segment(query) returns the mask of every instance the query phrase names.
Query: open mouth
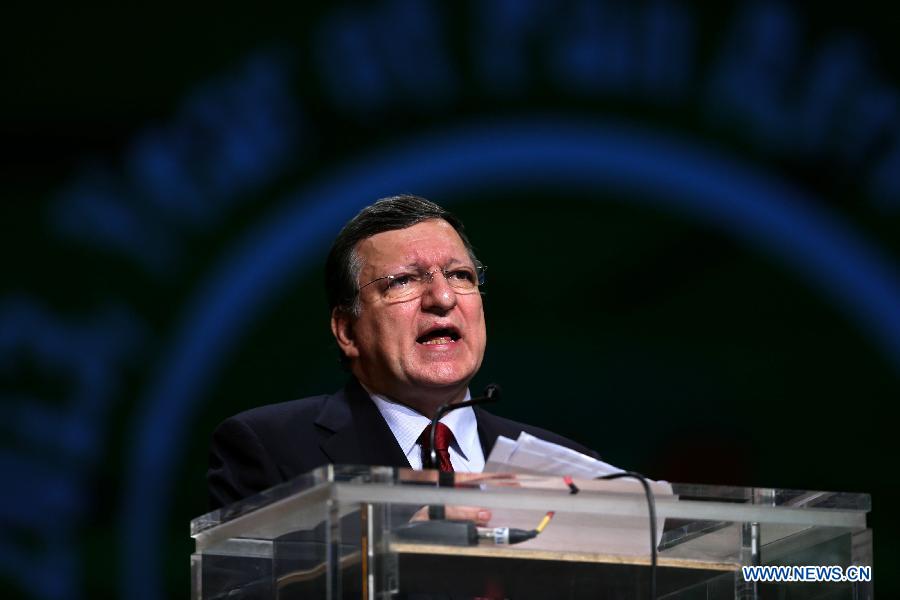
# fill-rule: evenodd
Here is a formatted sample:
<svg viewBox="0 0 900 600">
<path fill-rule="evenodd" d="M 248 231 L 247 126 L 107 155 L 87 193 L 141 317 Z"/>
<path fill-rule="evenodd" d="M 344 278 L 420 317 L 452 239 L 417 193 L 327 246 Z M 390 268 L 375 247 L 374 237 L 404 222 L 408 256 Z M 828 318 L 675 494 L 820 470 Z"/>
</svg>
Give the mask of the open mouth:
<svg viewBox="0 0 900 600">
<path fill-rule="evenodd" d="M 461 337 L 459 331 L 451 327 L 449 328 L 444 328 L 434 329 L 425 333 L 417 338 L 415 342 L 426 345 L 435 345 L 452 343 L 458 341 Z"/>
</svg>

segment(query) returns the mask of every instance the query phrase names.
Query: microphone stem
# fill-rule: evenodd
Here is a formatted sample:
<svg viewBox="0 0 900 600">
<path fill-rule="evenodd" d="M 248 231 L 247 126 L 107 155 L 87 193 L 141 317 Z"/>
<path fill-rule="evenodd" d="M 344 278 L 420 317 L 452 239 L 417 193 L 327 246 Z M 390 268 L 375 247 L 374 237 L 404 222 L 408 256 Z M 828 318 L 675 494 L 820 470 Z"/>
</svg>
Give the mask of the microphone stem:
<svg viewBox="0 0 900 600">
<path fill-rule="evenodd" d="M 500 389 L 498 385 L 494 384 L 489 384 L 485 389 L 484 395 L 480 397 L 474 398 L 454 404 L 448 402 L 441 405 L 436 412 L 431 422 L 430 441 L 430 450 L 429 454 L 430 464 L 428 468 L 438 468 L 437 454 L 435 447 L 436 426 L 440 419 L 448 412 L 458 409 L 476 405 L 497 402 L 500 398 Z"/>
</svg>

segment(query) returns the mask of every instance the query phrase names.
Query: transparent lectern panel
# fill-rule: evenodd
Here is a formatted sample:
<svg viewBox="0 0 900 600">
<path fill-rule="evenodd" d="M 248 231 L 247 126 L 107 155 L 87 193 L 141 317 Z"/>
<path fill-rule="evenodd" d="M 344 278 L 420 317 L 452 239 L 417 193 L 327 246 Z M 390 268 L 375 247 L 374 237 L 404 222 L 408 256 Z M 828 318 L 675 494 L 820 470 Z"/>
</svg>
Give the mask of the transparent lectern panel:
<svg viewBox="0 0 900 600">
<path fill-rule="evenodd" d="M 250 499 L 194 520 L 191 527 L 198 549 L 192 559 L 194 598 L 388 598 L 429 594 L 477 597 L 553 598 L 642 597 L 650 590 L 650 548 L 658 548 L 657 586 L 660 598 L 717 598 L 752 597 L 753 590 L 774 589 L 780 595 L 786 584 L 750 584 L 741 578 L 741 566 L 816 564 L 838 565 L 871 564 L 871 536 L 864 523 L 870 504 L 867 495 L 652 483 L 657 518 L 651 521 L 643 488 L 636 481 L 567 481 L 562 477 L 522 474 L 442 474 L 404 469 L 336 466 L 323 468 Z M 456 506 L 483 507 L 492 513 L 487 527 L 452 520 Z M 818 586 L 840 598 L 847 588 L 860 598 L 871 598 L 871 585 Z"/>
</svg>

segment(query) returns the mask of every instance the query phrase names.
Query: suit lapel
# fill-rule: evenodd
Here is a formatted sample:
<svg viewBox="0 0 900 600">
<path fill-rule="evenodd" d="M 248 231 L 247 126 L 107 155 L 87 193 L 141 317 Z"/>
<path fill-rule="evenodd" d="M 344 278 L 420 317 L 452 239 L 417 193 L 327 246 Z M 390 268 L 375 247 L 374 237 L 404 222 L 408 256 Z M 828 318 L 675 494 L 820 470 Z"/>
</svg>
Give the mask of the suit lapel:
<svg viewBox="0 0 900 600">
<path fill-rule="evenodd" d="M 487 460 L 494 446 L 499 435 L 502 435 L 498 423 L 490 413 L 477 406 L 473 408 L 475 412 L 480 443 L 482 448 L 484 459 Z"/>
<path fill-rule="evenodd" d="M 488 412 L 477 405 L 474 409 L 476 416 L 479 437 L 486 462 L 499 436 L 503 436 L 515 440 L 523 430 L 520 424 L 498 417 Z"/>
<path fill-rule="evenodd" d="M 407 459 L 377 407 L 355 378 L 350 380 L 343 390 L 328 398 L 315 423 L 323 431 L 319 446 L 333 464 L 377 465 L 400 467 L 411 467 Z"/>
<path fill-rule="evenodd" d="M 342 390 L 327 399 L 315 423 L 321 431 L 320 448 L 333 464 L 392 466 L 409 468 L 410 464 L 380 412 L 365 390 L 354 378 Z M 475 411 L 480 444 L 486 461 L 500 434 L 515 439 L 521 429 L 512 428 L 503 420 L 476 406 Z"/>
</svg>

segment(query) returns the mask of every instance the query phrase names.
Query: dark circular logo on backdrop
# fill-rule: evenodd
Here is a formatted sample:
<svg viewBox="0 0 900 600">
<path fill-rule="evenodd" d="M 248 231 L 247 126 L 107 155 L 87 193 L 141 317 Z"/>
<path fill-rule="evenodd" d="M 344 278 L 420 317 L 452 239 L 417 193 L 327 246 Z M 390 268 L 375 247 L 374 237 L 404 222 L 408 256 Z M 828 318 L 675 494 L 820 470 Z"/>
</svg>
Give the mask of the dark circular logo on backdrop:
<svg viewBox="0 0 900 600">
<path fill-rule="evenodd" d="M 85 168 L 55 199 L 48 214 L 51 228 L 60 239 L 97 248 L 162 280 L 178 269 L 190 236 L 217 230 L 226 216 L 294 170 L 331 130 L 306 105 L 325 102 L 340 120 L 372 126 L 387 111 L 411 106 L 428 127 L 405 135 L 405 141 L 370 145 L 368 154 L 341 161 L 321 177 L 305 176 L 294 192 L 277 200 L 221 254 L 195 287 L 156 359 L 129 430 L 119 533 L 122 592 L 131 597 L 160 599 L 165 525 L 170 518 L 176 466 L 189 436 L 188 426 L 236 343 L 292 278 L 310 268 L 343 223 L 371 200 L 405 190 L 448 203 L 467 194 L 522 186 L 627 192 L 629 197 L 712 227 L 788 264 L 799 279 L 831 298 L 897 369 L 900 365 L 900 292 L 892 260 L 880 251 L 874 238 L 849 225 L 824 198 L 749 160 L 730 159 L 690 138 L 610 118 L 603 106 L 591 118 L 568 116 L 565 103 L 529 116 L 453 118 L 452 106 L 475 88 L 492 107 L 550 90 L 575 104 L 624 98 L 637 104 L 699 108 L 711 129 L 735 127 L 742 139 L 774 155 L 828 155 L 859 176 L 872 210 L 894 212 L 900 195 L 900 134 L 885 107 L 898 96 L 867 64 L 862 41 L 826 37 L 811 48 L 798 48 L 798 16 L 788 5 L 749 3 L 729 18 L 730 35 L 707 60 L 699 51 L 700 21 L 692 10 L 668 1 L 625 7 L 604 2 L 472 4 L 461 23 L 448 24 L 438 3 L 397 1 L 361 8 L 337 7 L 312 24 L 302 42 L 260 52 L 190 94 L 170 122 L 146 129 L 131 145 L 120 168 Z M 77 524 L 90 503 L 89 479 L 102 457 L 107 415 L 120 390 L 119 372 L 145 353 L 152 335 L 137 309 L 120 303 L 105 305 L 81 321 L 59 315 L 24 293 L 0 306 L 3 356 L 25 351 L 45 370 L 71 382 L 66 416 L 50 418 L 37 397 L 25 397 L 16 422 L 28 434 L 78 458 L 78 468 L 41 477 L 36 460 L 15 456 L 12 472 L 32 481 L 31 491 L 15 499 L 21 528 L 35 532 L 54 550 L 38 558 L 23 552 L 19 571 L 39 597 L 57 598 L 77 588 Z M 297 80 L 301 71 L 315 73 L 316 83 L 307 98 Z M 65 517 L 70 526 L 46 527 L 47 512 Z"/>
</svg>

